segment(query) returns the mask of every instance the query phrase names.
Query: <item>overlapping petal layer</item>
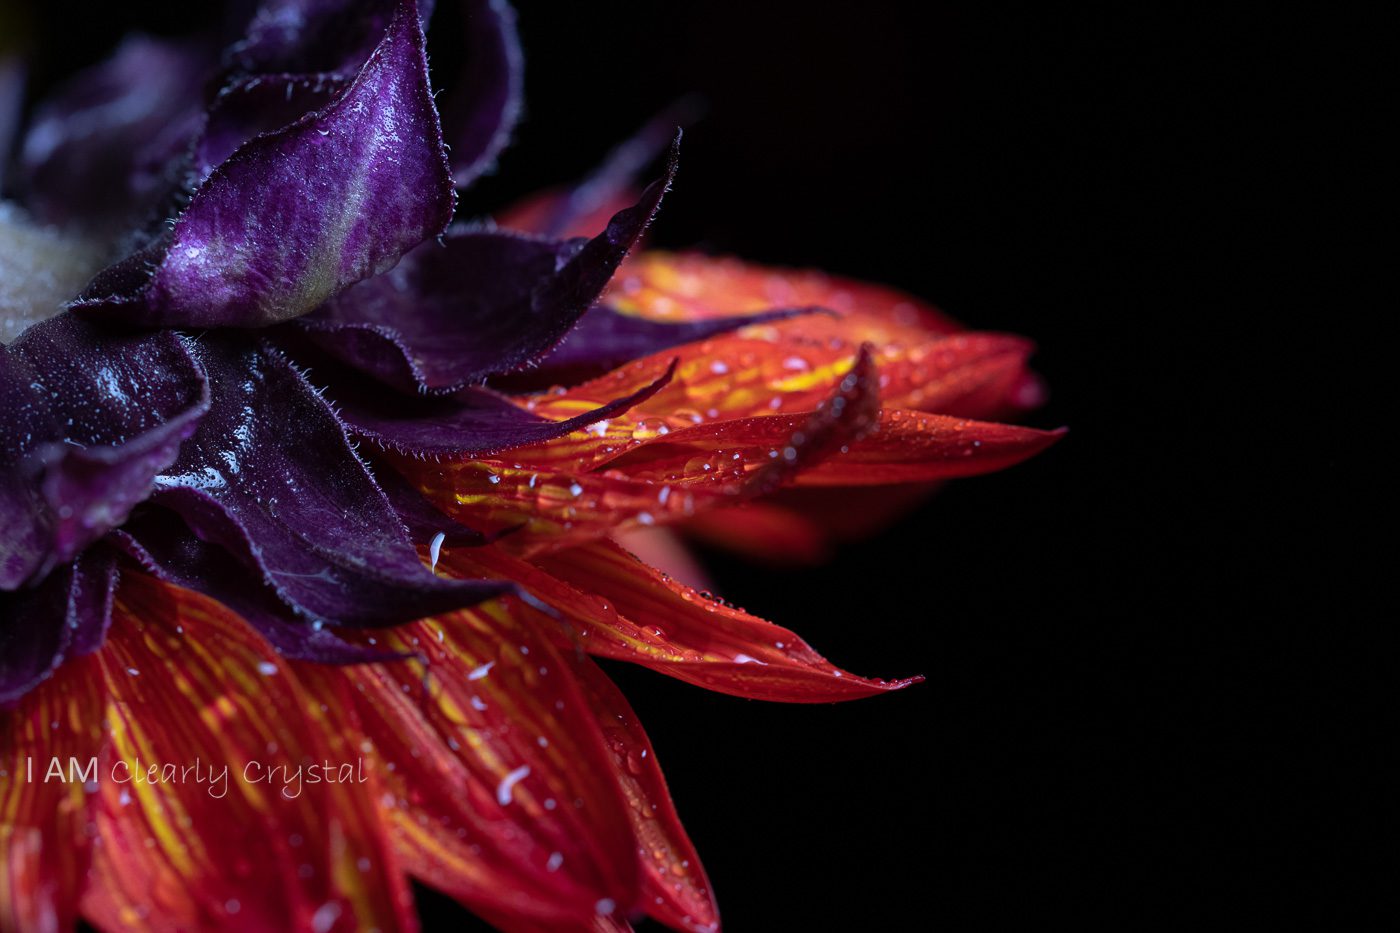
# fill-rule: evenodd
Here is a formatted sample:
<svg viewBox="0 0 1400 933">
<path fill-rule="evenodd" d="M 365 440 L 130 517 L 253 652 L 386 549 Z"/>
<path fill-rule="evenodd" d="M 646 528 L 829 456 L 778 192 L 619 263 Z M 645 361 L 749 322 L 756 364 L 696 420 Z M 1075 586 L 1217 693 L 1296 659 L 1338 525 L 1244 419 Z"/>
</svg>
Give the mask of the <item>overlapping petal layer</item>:
<svg viewBox="0 0 1400 933">
<path fill-rule="evenodd" d="M 180 50 L 141 39 L 45 107 L 26 141 L 25 183 L 41 216 L 99 226 L 119 217 L 158 221 L 191 196 L 161 237 L 146 223 L 121 244 L 143 248 L 93 280 L 73 312 L 44 324 L 60 279 L 5 319 L 22 338 L 0 349 L 0 641 L 1 777 L 56 755 L 94 764 L 95 781 L 5 783 L 0 796 L 0 926 L 44 929 L 83 917 L 104 929 L 414 929 L 408 875 L 443 890 L 506 931 L 625 930 L 643 913 L 679 930 L 717 930 L 716 901 L 635 714 L 591 657 L 625 660 L 722 693 L 795 703 L 870 697 L 915 683 L 861 678 L 830 664 L 793 632 L 667 577 L 611 540 L 627 528 L 703 522 L 738 546 L 819 553 L 833 524 L 817 496 L 898 483 L 897 503 L 940 480 L 1003 468 L 1046 447 L 1058 434 L 992 423 L 1039 400 L 1024 339 L 973 332 L 894 289 L 690 255 L 630 254 L 653 217 L 676 164 L 631 207 L 635 173 L 675 136 L 672 113 L 654 121 L 581 186 L 504 215 L 539 236 L 463 227 L 447 233 L 458 187 L 491 169 L 519 114 L 521 75 L 513 12 L 500 0 L 470 2 L 461 93 L 439 128 L 422 32 L 433 5 L 405 0 L 267 0 L 207 84 Z M 176 759 L 191 780 L 136 780 L 147 765 Z M 114 323 L 190 328 L 187 334 L 102 329 Z M 363 460 L 356 438 L 384 448 Z"/>
<path fill-rule="evenodd" d="M 166 326 L 263 326 L 303 315 L 355 282 L 389 269 L 406 251 L 447 228 L 456 201 L 427 72 L 423 34 L 413 0 L 404 0 L 397 4 L 384 36 L 352 82 L 324 108 L 280 130 L 258 136 L 238 148 L 200 186 L 164 241 L 96 278 L 74 307 L 124 320 Z"/>
<path fill-rule="evenodd" d="M 216 602 L 137 575 L 121 587 L 113 636 L 99 655 L 107 700 L 105 722 L 111 738 L 102 751 L 93 811 L 97 841 L 82 903 L 83 913 L 103 928 L 163 930 L 220 929 L 395 930 L 416 928 L 407 884 L 371 800 L 375 799 L 377 774 L 359 768 L 351 734 L 338 729 L 330 711 L 349 704 L 348 684 L 305 680 L 258 635 Z M 161 779 L 161 769 L 172 763 L 184 770 Z"/>
<path fill-rule="evenodd" d="M 149 495 L 156 475 L 176 458 L 181 442 L 191 435 L 209 405 L 208 388 L 201 369 L 175 334 L 135 335 L 108 331 L 65 314 L 30 328 L 14 344 L 0 349 L 0 401 L 6 414 L 0 429 L 0 591 L 39 582 L 53 567 L 73 559 L 87 546 L 126 519 L 132 508 Z"/>
<path fill-rule="evenodd" d="M 407 871 L 473 907 L 551 923 L 588 920 L 609 903 L 625 910 L 637 899 L 637 862 L 623 797 L 615 781 L 597 724 L 560 651 L 501 602 L 416 623 L 375 637 L 388 648 L 418 653 L 419 661 L 344 670 L 356 685 L 355 712 L 377 770 L 385 777 L 385 796 L 379 807 L 390 825 Z"/>
</svg>

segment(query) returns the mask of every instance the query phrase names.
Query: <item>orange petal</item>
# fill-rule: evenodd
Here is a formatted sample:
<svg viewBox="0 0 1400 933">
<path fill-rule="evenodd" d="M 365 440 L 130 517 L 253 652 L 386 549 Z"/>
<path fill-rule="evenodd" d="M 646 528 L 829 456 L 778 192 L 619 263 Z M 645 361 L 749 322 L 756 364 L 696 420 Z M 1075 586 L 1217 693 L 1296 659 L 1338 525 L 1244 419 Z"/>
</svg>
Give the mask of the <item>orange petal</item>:
<svg viewBox="0 0 1400 933">
<path fill-rule="evenodd" d="M 814 339 L 805 332 L 813 317 L 747 328 L 745 336 L 726 336 L 683 346 L 637 362 L 575 388 L 528 397 L 522 405 L 539 416 L 555 420 L 569 419 L 648 386 L 675 359 L 679 361 L 670 384 L 625 413 L 555 441 L 517 448 L 500 459 L 536 466 L 579 470 L 594 469 L 640 445 L 692 426 L 755 416 L 810 411 L 820 405 L 852 367 L 861 344 L 847 340 Z M 989 334 L 960 334 L 911 345 L 871 345 L 882 402 L 887 407 L 907 407 L 972 417 L 1000 413 L 1008 408 L 1007 396 L 1025 375 L 1025 362 L 1032 347 L 1021 338 Z"/>
<path fill-rule="evenodd" d="M 411 895 L 379 822 L 373 774 L 362 767 L 348 736 L 333 728 L 331 710 L 349 701 L 343 689 L 309 691 L 294 666 L 278 658 L 259 636 L 216 602 L 135 573 L 123 576 L 108 642 L 98 654 L 109 700 L 110 751 L 101 758 L 92 880 L 82 903 L 83 914 L 104 929 L 189 930 L 303 929 L 417 929 Z"/>
<path fill-rule="evenodd" d="M 845 315 L 859 314 L 862 332 L 839 331 L 841 335 L 857 343 L 869 341 L 878 345 L 893 340 L 914 342 L 908 338 L 953 333 L 964 328 L 930 305 L 893 288 L 846 279 L 815 270 L 792 270 L 747 263 L 733 258 L 651 251 L 632 257 L 619 271 L 604 300 L 619 310 L 662 320 L 690 320 L 749 313 L 774 307 L 824 306 Z"/>
<path fill-rule="evenodd" d="M 1010 467 L 1048 448 L 1065 435 L 1065 429 L 1049 431 L 907 411 L 882 411 L 879 428 L 851 446 L 849 451 L 826 459 L 798 477 L 798 486 L 857 486 L 920 482 L 984 474 Z"/>
<path fill-rule="evenodd" d="M 49 680 L 22 698 L 14 709 L 0 712 L 0 857 L 0 930 L 62 930 L 74 927 L 80 890 L 90 859 L 90 782 L 99 776 L 93 765 L 104 742 L 102 680 L 95 658 L 88 656 L 62 665 Z M 75 780 L 49 779 L 51 767 Z"/>
<path fill-rule="evenodd" d="M 668 578 L 606 540 L 523 561 L 493 547 L 454 550 L 443 557 L 440 566 L 460 575 L 512 578 L 563 615 L 576 630 L 567 635 L 561 629 L 556 637 L 565 645 L 571 635 L 590 654 L 638 663 L 690 683 L 737 696 L 786 702 L 830 702 L 859 698 L 908 686 L 922 678 L 886 682 L 857 677 L 830 664 L 794 633 Z"/>
<path fill-rule="evenodd" d="M 385 806 L 395 829 L 395 843 L 409 872 L 482 914 L 544 924 L 590 922 L 603 908 L 630 909 L 638 897 L 638 867 L 626 810 L 599 728 L 567 664 L 548 640 L 518 618 L 519 601 L 501 600 L 478 608 L 418 622 L 372 636 L 387 650 L 419 653 L 421 660 L 343 669 L 356 684 L 358 721 L 385 779 Z"/>
<path fill-rule="evenodd" d="M 649 916 L 672 927 L 697 933 L 714 933 L 719 927 L 719 914 L 710 885 L 696 851 L 680 822 L 650 741 L 623 694 L 590 659 L 574 657 L 570 661 L 603 730 L 615 764 L 615 773 L 630 803 L 629 812 L 643 868 L 643 908 Z"/>
<path fill-rule="evenodd" d="M 398 468 L 440 507 L 469 526 L 492 531 L 519 526 L 507 546 L 524 551 L 557 548 L 605 534 L 630 521 L 645 525 L 695 514 L 697 510 L 767 494 L 845 444 L 852 442 L 876 423 L 874 368 L 868 348 L 861 348 L 854 366 L 843 376 L 816 411 L 788 418 L 749 419 L 689 429 L 634 446 L 607 464 L 607 471 L 577 474 L 528 462 L 526 452 L 512 451 L 509 460 L 472 460 L 443 466 L 399 458 Z M 712 431 L 724 432 L 751 422 L 767 422 L 779 431 L 777 442 L 760 449 L 710 451 Z M 673 439 L 700 430 L 701 447 L 675 445 Z"/>
</svg>

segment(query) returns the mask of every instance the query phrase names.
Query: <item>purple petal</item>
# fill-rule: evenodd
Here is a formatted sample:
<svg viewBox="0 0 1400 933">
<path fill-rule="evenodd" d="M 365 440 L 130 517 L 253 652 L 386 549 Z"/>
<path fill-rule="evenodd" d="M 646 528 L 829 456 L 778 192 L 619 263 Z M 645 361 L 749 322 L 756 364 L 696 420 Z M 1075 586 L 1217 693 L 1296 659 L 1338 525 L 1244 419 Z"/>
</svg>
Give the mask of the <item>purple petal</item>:
<svg viewBox="0 0 1400 933">
<path fill-rule="evenodd" d="M 448 394 L 492 376 L 524 369 L 558 343 L 595 301 L 656 213 L 675 172 L 674 152 L 665 177 L 653 183 L 634 206 L 613 216 L 605 231 L 587 242 L 538 240 L 504 232 L 470 231 L 453 234 L 443 246 L 426 242 L 389 273 L 355 286 L 297 324 L 326 353 L 401 390 Z"/>
<path fill-rule="evenodd" d="M 175 225 L 159 263 L 143 286 L 113 293 L 108 279 L 95 281 L 74 306 L 136 323 L 188 327 L 258 327 L 297 317 L 357 281 L 387 270 L 410 248 L 447 228 L 455 198 L 428 80 L 421 27 L 412 0 L 403 0 L 379 45 L 353 82 L 331 104 L 282 130 L 259 136 L 242 146 L 202 184 Z"/>
<path fill-rule="evenodd" d="M 513 10 L 504 0 L 470 0 L 465 11 L 466 23 L 465 66 L 459 83 L 452 91 L 452 106 L 447 110 L 444 120 L 451 143 L 454 180 L 458 187 L 464 188 L 493 167 L 496 159 L 507 144 L 523 109 L 524 63 Z"/>
<path fill-rule="evenodd" d="M 150 209 L 181 180 L 166 173 L 174 158 L 184 151 L 200 125 L 202 87 L 209 56 L 204 47 L 135 35 L 125 38 L 109 59 L 76 75 L 37 108 L 21 151 L 21 174 L 30 209 L 44 222 L 118 223 Z"/>
<path fill-rule="evenodd" d="M 348 643 L 328 628 L 298 617 L 252 572 L 219 547 L 197 539 L 176 515 L 154 508 L 111 536 L 114 543 L 157 578 L 205 595 L 220 602 L 260 632 L 277 651 L 287 657 L 324 663 L 340 664 L 395 660 L 405 655 Z"/>
<path fill-rule="evenodd" d="M 418 456 L 487 457 L 512 448 L 554 439 L 616 415 L 654 395 L 671 380 L 675 367 L 674 361 L 666 373 L 652 384 L 587 413 L 562 421 L 546 421 L 524 410 L 492 391 L 476 388 L 463 389 L 452 396 L 404 399 L 355 388 L 353 380 L 343 386 L 335 382 L 332 389 L 342 417 L 355 434 L 370 439 L 383 447 Z"/>
<path fill-rule="evenodd" d="M 101 645 L 110 624 L 113 594 L 117 580 L 116 562 L 106 549 L 94 549 L 47 578 L 35 588 L 11 593 L 0 592 L 0 708 L 12 703 L 50 675 L 65 658 L 89 653 Z"/>
<path fill-rule="evenodd" d="M 324 108 L 348 85 L 347 79 L 325 74 L 309 75 L 259 75 L 236 80 L 223 89 L 210 107 L 203 130 L 194 147 L 194 166 L 198 180 L 202 182 L 243 144 L 258 136 L 285 128 L 310 112 Z"/>
<path fill-rule="evenodd" d="M 207 338 L 197 349 L 214 391 L 215 402 L 195 436 L 185 444 L 178 462 L 160 478 L 153 501 L 178 513 L 200 539 L 228 550 L 306 619 L 346 625 L 389 625 L 479 602 L 513 589 L 508 583 L 438 578 L 422 565 L 388 499 L 355 454 L 335 413 L 283 356 L 229 334 Z"/>
<path fill-rule="evenodd" d="M 258 8 L 247 28 L 245 37 L 228 50 L 226 57 L 233 71 L 247 74 L 320 72 L 350 76 L 359 70 L 384 33 L 400 4 L 392 0 L 266 0 Z M 426 25 L 433 3 L 419 3 L 421 22 Z"/>
<path fill-rule="evenodd" d="M 150 494 L 156 474 L 174 462 L 181 442 L 191 434 L 210 403 L 203 372 L 174 333 L 136 335 L 107 332 L 67 313 L 30 328 L 13 344 L 0 350 L 0 401 L 6 414 L 0 430 L 0 590 L 35 582 L 125 520 L 130 511 Z"/>
</svg>

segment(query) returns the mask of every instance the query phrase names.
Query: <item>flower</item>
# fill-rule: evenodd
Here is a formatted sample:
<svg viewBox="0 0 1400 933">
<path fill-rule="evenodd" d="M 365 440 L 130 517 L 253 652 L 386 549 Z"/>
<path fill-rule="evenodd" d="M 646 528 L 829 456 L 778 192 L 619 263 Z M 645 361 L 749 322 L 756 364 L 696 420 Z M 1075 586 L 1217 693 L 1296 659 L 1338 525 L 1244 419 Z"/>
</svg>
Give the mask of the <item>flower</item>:
<svg viewBox="0 0 1400 933">
<path fill-rule="evenodd" d="M 637 154 L 665 148 L 671 126 L 654 124 L 576 189 L 541 194 L 492 225 L 453 223 L 458 193 L 495 162 L 519 113 L 520 55 L 510 10 L 498 0 L 473 3 L 458 107 L 440 118 L 428 77 L 422 9 L 410 0 L 267 0 L 240 40 L 212 60 L 202 45 L 135 37 L 38 107 L 22 142 L 16 204 L 0 207 L 0 778 L 0 924 L 25 930 L 70 927 L 79 914 L 102 929 L 413 929 L 410 876 L 442 890 L 503 929 L 621 928 L 642 912 L 678 929 L 716 929 L 716 903 L 636 716 L 590 656 L 628 660 L 717 691 L 779 701 L 822 702 L 874 695 L 914 682 L 868 680 L 835 668 L 796 635 L 643 564 L 616 542 L 631 529 L 680 526 L 755 552 L 782 538 L 819 550 L 831 489 L 931 482 L 1002 468 L 1043 450 L 1058 434 L 976 420 L 1014 413 L 1037 400 L 1020 338 L 969 332 L 916 300 L 876 286 L 692 255 L 632 253 L 676 174 L 674 143 L 662 179 L 633 191 Z"/>
</svg>

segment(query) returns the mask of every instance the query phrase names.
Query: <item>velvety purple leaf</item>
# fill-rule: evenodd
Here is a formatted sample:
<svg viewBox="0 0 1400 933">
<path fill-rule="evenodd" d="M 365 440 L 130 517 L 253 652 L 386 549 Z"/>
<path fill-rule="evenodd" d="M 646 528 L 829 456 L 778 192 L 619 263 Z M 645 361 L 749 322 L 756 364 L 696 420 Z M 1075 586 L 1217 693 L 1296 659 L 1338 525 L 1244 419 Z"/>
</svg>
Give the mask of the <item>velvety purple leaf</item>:
<svg viewBox="0 0 1400 933">
<path fill-rule="evenodd" d="M 204 127 L 194 147 L 194 168 L 198 179 L 201 183 L 240 146 L 257 136 L 282 129 L 311 112 L 325 107 L 347 86 L 348 79 L 326 74 L 308 75 L 261 75 L 239 79 L 224 88 L 209 109 Z"/>
<path fill-rule="evenodd" d="M 349 76 L 359 70 L 384 33 L 400 4 L 392 0 L 266 0 L 258 7 L 243 37 L 226 52 L 227 63 L 234 72 L 247 74 L 316 72 Z M 433 3 L 419 2 L 421 23 L 427 24 Z"/>
<path fill-rule="evenodd" d="M 355 286 L 296 324 L 321 350 L 393 387 L 445 395 L 491 376 L 524 369 L 559 342 L 600 295 L 617 268 L 653 218 L 676 170 L 674 152 L 665 177 L 651 184 L 636 205 L 615 215 L 602 233 L 588 241 L 548 241 L 505 232 L 472 230 L 455 232 L 442 245 L 426 242 L 388 273 Z"/>
<path fill-rule="evenodd" d="M 116 564 L 111 552 L 95 547 L 33 588 L 10 593 L 0 592 L 0 708 L 12 703 L 48 677 L 65 658 L 89 653 L 101 645 L 110 624 L 113 594 L 117 580 Z"/>
<path fill-rule="evenodd" d="M 324 663 L 341 664 L 395 660 L 406 656 L 347 642 L 329 628 L 300 617 L 268 588 L 258 576 L 220 547 L 197 539 L 177 516 L 160 508 L 147 509 L 123 529 L 112 533 L 112 542 L 150 573 L 160 579 L 218 600 L 260 632 L 277 651 L 287 657 Z"/>
<path fill-rule="evenodd" d="M 496 159 L 507 144 L 522 111 L 524 79 L 524 63 L 513 10 L 505 0 L 470 0 L 465 6 L 466 33 L 465 64 L 460 80 L 454 88 L 444 118 L 451 147 L 451 157 L 455 183 L 463 188 L 493 167 Z"/>
<path fill-rule="evenodd" d="M 204 46 L 134 35 L 125 38 L 109 59 L 74 76 L 37 107 L 21 150 L 20 169 L 28 207 L 44 222 L 113 224 L 131 219 L 152 208 L 179 182 L 173 162 L 186 148 L 201 124 L 203 82 L 210 57 Z"/>
<path fill-rule="evenodd" d="M 447 229 L 455 198 L 428 79 L 421 27 L 412 0 L 401 1 L 384 37 L 352 83 L 327 107 L 279 131 L 259 136 L 239 148 L 205 180 L 176 224 L 147 282 L 134 289 L 113 293 L 96 280 L 74 307 L 136 323 L 188 327 L 259 327 L 300 316 L 355 282 L 389 269 L 409 248 Z"/>
<path fill-rule="evenodd" d="M 178 462 L 159 478 L 153 501 L 178 513 L 200 539 L 226 549 L 262 578 L 286 604 L 311 621 L 349 625 L 389 625 L 476 603 L 513 590 L 508 583 L 437 578 L 424 566 L 387 498 L 353 450 L 335 413 L 283 356 L 240 336 L 212 334 L 198 345 L 197 353 L 208 374 L 215 400 L 198 433 L 185 444 Z"/>
<path fill-rule="evenodd" d="M 687 343 L 703 340 L 749 326 L 824 311 L 815 307 L 776 309 L 745 315 L 693 321 L 658 321 L 620 313 L 605 305 L 598 305 L 589 310 L 560 343 L 531 369 L 509 384 L 512 389 L 525 384 L 535 387 L 582 382 L 632 360 Z"/>
<path fill-rule="evenodd" d="M 512 448 L 549 440 L 615 416 L 655 394 L 671 380 L 676 364 L 651 385 L 577 417 L 561 421 L 542 420 L 488 389 L 466 388 L 449 397 L 392 398 L 350 382 L 343 384 L 333 381 L 332 388 L 341 416 L 354 433 L 380 445 L 404 454 L 454 458 L 490 456 Z"/>
<path fill-rule="evenodd" d="M 179 448 L 210 404 L 203 372 L 175 333 L 139 334 L 112 332 L 67 313 L 30 328 L 13 344 L 0 350 L 0 398 L 5 415 L 0 428 L 0 590 L 36 582 L 126 519 L 131 510 L 151 493 L 156 475 L 175 461 Z"/>
</svg>

